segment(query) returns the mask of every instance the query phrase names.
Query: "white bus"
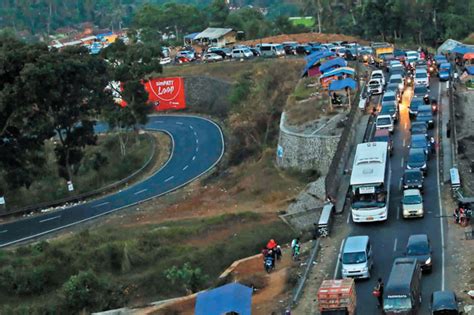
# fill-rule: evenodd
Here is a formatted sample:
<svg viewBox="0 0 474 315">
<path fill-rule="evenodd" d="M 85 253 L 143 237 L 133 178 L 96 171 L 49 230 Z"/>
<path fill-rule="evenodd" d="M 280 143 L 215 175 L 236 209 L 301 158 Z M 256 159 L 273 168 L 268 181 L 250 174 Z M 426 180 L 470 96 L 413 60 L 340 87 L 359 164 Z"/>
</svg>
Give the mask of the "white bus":
<svg viewBox="0 0 474 315">
<path fill-rule="evenodd" d="M 387 220 L 390 192 L 390 181 L 391 173 L 387 142 L 371 142 L 359 144 L 357 147 L 350 181 L 352 198 L 351 205 L 352 218 L 354 222 L 362 222 L 383 221 Z"/>
</svg>

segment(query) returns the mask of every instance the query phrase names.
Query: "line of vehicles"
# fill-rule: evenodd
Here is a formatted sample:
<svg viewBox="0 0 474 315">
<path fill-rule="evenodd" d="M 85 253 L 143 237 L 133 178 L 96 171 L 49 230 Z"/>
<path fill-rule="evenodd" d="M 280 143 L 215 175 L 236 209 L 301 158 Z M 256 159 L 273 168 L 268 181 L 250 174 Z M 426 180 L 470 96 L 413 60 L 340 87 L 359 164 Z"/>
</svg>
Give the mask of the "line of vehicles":
<svg viewBox="0 0 474 315">
<path fill-rule="evenodd" d="M 380 101 L 373 113 L 375 117 L 375 131 L 369 142 L 362 143 L 357 146 L 350 180 L 351 194 L 351 215 L 354 222 L 365 222 L 384 221 L 388 218 L 391 184 L 391 164 L 390 157 L 394 149 L 391 136 L 395 131 L 395 125 L 400 119 L 399 108 L 405 88 L 412 86 L 414 92 L 409 106 L 411 138 L 408 144 L 409 150 L 402 181 L 403 195 L 401 205 L 403 218 L 423 217 L 423 181 L 428 172 L 428 160 L 434 152 L 434 138 L 429 137 L 429 129 L 433 129 L 435 122 L 434 117 L 438 109 L 436 102 L 431 102 L 429 95 L 429 80 L 431 75 L 427 64 L 412 54 L 406 54 L 408 64 L 396 59 L 387 60 L 376 53 L 379 58 L 374 60 L 381 65 L 381 59 L 388 70 L 388 81 L 381 69 L 372 71 L 367 87 L 369 95 L 380 95 Z M 389 277 L 383 291 L 383 314 L 416 314 L 422 303 L 421 281 L 423 272 L 431 272 L 433 267 L 433 258 L 430 240 L 427 234 L 414 234 L 409 237 L 402 257 L 394 259 Z M 341 274 L 344 279 L 370 278 L 374 263 L 374 254 L 369 236 L 364 235 L 346 237 L 340 254 Z M 430 309 L 432 314 L 459 314 L 457 296 L 451 291 L 438 291 L 431 294 Z M 347 314 L 353 314 L 350 302 L 345 308 Z M 381 46 L 380 53 L 388 50 L 386 46 Z M 445 60 L 439 60 L 437 64 L 442 65 Z"/>
</svg>

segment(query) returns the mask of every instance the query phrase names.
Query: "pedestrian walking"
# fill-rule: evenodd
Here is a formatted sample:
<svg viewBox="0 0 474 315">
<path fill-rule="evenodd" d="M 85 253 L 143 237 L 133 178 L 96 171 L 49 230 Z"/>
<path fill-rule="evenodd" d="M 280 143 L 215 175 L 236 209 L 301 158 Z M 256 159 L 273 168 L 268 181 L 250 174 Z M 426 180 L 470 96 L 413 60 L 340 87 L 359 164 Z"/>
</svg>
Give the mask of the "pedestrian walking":
<svg viewBox="0 0 474 315">
<path fill-rule="evenodd" d="M 378 301 L 378 306 L 379 308 L 383 308 L 383 298 L 384 284 L 381 278 L 378 278 L 378 280 L 376 286 L 374 287 L 373 294 L 377 299 Z"/>
<path fill-rule="evenodd" d="M 281 259 L 282 255 L 282 251 L 280 245 L 277 245 L 275 249 L 276 259 L 279 260 Z"/>
<path fill-rule="evenodd" d="M 292 257 L 293 257 L 295 253 L 295 249 L 298 244 L 299 246 L 300 240 L 298 236 L 297 238 L 293 239 L 291 243 Z"/>
</svg>

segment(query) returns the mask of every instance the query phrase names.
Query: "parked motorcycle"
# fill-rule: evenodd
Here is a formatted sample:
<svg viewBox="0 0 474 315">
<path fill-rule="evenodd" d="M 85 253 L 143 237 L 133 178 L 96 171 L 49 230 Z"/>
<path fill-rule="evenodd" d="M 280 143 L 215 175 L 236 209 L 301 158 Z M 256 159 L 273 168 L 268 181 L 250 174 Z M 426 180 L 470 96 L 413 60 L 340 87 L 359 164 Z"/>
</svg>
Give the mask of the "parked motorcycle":
<svg viewBox="0 0 474 315">
<path fill-rule="evenodd" d="M 298 244 L 300 243 L 296 244 L 293 250 L 293 255 L 292 257 L 294 261 L 299 260 L 300 250 L 300 244 Z"/>
<path fill-rule="evenodd" d="M 454 214 L 454 222 L 461 225 L 462 227 L 466 227 L 470 224 L 470 220 L 473 212 L 472 209 L 461 207 L 459 207 L 455 209 Z"/>
</svg>

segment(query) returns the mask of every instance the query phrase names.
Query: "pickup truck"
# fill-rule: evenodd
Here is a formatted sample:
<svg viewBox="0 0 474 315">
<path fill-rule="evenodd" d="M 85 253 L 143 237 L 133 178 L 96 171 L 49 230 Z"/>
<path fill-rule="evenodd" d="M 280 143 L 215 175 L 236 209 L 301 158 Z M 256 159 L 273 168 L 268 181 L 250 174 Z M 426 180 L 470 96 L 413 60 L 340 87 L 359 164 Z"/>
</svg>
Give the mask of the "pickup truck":
<svg viewBox="0 0 474 315">
<path fill-rule="evenodd" d="M 345 314 L 354 315 L 356 310 L 356 295 L 354 279 L 350 278 L 337 280 L 324 280 L 319 289 L 317 295 L 317 299 L 320 313 L 323 315 L 340 314 Z"/>
</svg>

